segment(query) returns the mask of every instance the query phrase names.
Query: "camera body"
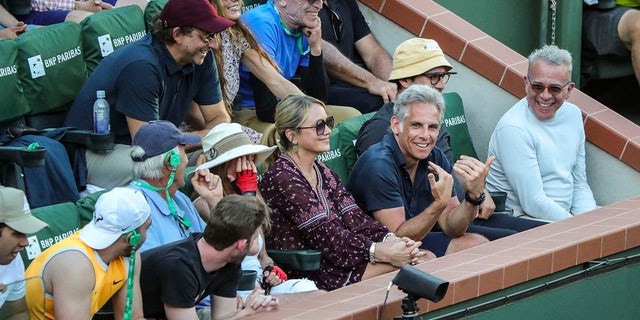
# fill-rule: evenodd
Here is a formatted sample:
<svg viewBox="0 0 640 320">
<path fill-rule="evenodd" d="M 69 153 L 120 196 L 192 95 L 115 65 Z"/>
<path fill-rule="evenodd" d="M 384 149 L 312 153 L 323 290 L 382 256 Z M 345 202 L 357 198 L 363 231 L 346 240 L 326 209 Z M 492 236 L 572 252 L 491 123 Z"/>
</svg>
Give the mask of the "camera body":
<svg viewBox="0 0 640 320">
<path fill-rule="evenodd" d="M 426 299 L 435 302 L 440 301 L 446 293 L 450 282 L 438 278 L 411 266 L 403 266 L 393 279 L 392 283 L 396 285 L 400 290 L 408 294 L 408 295 Z"/>
</svg>

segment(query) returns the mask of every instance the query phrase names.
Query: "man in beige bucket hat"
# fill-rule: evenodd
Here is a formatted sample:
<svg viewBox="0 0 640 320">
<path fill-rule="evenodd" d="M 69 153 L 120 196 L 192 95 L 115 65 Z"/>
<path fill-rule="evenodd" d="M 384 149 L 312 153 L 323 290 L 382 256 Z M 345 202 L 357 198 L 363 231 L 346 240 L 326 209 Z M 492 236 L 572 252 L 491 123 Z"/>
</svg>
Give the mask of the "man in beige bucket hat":
<svg viewBox="0 0 640 320">
<path fill-rule="evenodd" d="M 448 62 L 438 44 L 435 40 L 419 38 L 413 38 L 403 42 L 396 48 L 393 58 L 393 68 L 389 80 L 396 83 L 399 93 L 413 84 L 423 84 L 428 85 L 442 92 L 451 75 L 455 76 L 456 72 L 450 72 L 452 65 Z M 393 113 L 394 102 L 388 102 L 380 109 L 373 118 L 363 124 L 358 135 L 355 146 L 356 152 L 360 155 L 372 145 L 381 141 L 388 130 L 391 117 Z M 441 127 L 437 141 L 437 145 L 450 159 L 451 155 L 451 148 L 448 143 L 449 134 L 446 129 Z"/>
</svg>

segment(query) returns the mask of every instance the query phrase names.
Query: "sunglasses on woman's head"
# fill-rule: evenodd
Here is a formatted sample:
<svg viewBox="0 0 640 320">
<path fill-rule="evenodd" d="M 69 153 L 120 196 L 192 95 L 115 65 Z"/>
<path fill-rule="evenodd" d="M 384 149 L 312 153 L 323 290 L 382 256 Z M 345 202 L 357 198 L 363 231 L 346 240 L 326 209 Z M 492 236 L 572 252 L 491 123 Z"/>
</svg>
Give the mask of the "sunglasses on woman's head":
<svg viewBox="0 0 640 320">
<path fill-rule="evenodd" d="M 300 127 L 296 128 L 299 129 L 315 129 L 318 136 L 322 135 L 325 131 L 326 127 L 333 129 L 334 125 L 334 118 L 333 116 L 329 116 L 325 119 L 321 119 L 317 121 L 316 122 L 314 126 Z"/>
</svg>

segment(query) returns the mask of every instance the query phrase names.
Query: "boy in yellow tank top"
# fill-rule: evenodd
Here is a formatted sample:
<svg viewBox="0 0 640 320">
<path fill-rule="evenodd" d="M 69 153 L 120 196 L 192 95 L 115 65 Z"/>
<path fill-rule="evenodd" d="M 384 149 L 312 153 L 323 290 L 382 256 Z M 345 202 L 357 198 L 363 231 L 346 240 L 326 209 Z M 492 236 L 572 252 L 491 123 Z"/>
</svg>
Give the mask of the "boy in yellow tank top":
<svg viewBox="0 0 640 320">
<path fill-rule="evenodd" d="M 90 319 L 111 298 L 113 303 L 114 314 L 123 315 L 127 296 L 128 272 L 128 261 L 132 251 L 140 246 L 146 238 L 146 231 L 151 223 L 149 206 L 141 192 L 126 188 L 115 188 L 101 196 L 96 203 L 92 221 L 79 231 L 47 249 L 32 262 L 25 273 L 25 277 L 39 276 L 43 278 L 43 283 L 27 283 L 26 300 L 32 319 L 39 319 L 43 313 L 46 319 Z M 132 319 L 143 318 L 139 283 L 140 260 L 136 259 L 134 270 L 133 283 Z"/>
</svg>

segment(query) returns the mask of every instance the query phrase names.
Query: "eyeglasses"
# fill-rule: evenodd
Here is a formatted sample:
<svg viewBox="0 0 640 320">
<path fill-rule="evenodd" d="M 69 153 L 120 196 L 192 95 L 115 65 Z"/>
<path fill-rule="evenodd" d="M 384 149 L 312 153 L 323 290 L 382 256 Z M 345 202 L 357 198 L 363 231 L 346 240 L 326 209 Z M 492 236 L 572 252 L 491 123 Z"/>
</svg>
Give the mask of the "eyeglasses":
<svg viewBox="0 0 640 320">
<path fill-rule="evenodd" d="M 315 129 L 318 136 L 322 135 L 325 131 L 326 127 L 333 129 L 334 125 L 334 118 L 333 116 L 329 116 L 325 119 L 321 119 L 317 121 L 316 122 L 314 126 L 300 127 L 296 128 L 299 129 Z"/>
<path fill-rule="evenodd" d="M 336 42 L 340 42 L 342 40 L 343 36 L 343 22 L 341 16 L 334 10 L 330 8 L 326 2 L 323 2 L 323 6 L 328 12 Z"/>
<path fill-rule="evenodd" d="M 215 40 L 217 35 L 216 33 L 211 33 L 207 34 L 199 32 L 200 31 L 195 30 L 196 33 L 198 34 L 202 41 L 209 45 L 211 41 Z"/>
<path fill-rule="evenodd" d="M 451 75 L 455 75 L 458 73 L 456 72 L 445 72 L 441 73 L 425 73 L 421 75 L 429 78 L 431 85 L 436 85 L 441 81 L 439 80 L 443 79 L 445 84 L 448 82 Z"/>
<path fill-rule="evenodd" d="M 530 87 L 533 92 L 537 94 L 542 94 L 545 90 L 546 89 L 552 95 L 558 95 L 563 92 L 564 88 L 569 85 L 572 81 L 569 81 L 563 85 L 551 85 L 547 86 L 540 83 L 535 83 L 531 82 L 529 78 L 527 76 L 527 80 L 530 84 Z"/>
</svg>

